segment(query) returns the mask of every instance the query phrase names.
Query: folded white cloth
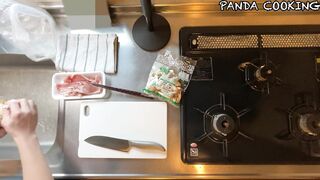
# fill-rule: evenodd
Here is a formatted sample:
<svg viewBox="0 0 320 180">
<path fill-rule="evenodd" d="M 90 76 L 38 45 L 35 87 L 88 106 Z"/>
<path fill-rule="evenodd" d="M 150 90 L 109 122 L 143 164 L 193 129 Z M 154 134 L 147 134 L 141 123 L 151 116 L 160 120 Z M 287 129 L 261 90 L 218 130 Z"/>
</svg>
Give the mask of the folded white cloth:
<svg viewBox="0 0 320 180">
<path fill-rule="evenodd" d="M 59 40 L 57 55 L 55 61 L 56 69 L 63 71 L 70 71 L 74 72 L 78 71 L 82 71 L 86 72 L 91 71 L 101 71 L 112 74 L 117 72 L 118 52 L 118 37 L 114 34 L 67 34 L 60 36 Z"/>
</svg>

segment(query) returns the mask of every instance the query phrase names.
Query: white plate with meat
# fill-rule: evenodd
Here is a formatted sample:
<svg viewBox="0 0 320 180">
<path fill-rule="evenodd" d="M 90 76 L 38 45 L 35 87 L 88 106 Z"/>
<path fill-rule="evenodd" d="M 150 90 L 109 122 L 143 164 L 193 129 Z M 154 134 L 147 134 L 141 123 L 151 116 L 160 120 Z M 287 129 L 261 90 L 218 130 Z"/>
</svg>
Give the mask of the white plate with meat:
<svg viewBox="0 0 320 180">
<path fill-rule="evenodd" d="M 65 72 L 61 73 L 57 73 L 53 75 L 52 80 L 52 97 L 55 99 L 82 99 L 97 98 L 101 98 L 105 96 L 106 92 L 106 90 L 102 88 L 94 86 L 95 85 L 90 84 L 93 83 L 105 85 L 105 74 L 102 72 Z"/>
</svg>

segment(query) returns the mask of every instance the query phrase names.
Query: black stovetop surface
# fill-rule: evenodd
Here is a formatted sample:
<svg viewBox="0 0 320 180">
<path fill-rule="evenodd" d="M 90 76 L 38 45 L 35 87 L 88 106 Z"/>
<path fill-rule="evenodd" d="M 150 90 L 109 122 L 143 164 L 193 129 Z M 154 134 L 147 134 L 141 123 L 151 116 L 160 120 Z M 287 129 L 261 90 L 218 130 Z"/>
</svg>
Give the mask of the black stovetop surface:
<svg viewBox="0 0 320 180">
<path fill-rule="evenodd" d="M 185 44 L 190 42 L 188 34 L 192 32 L 203 33 L 198 28 L 187 28 L 187 32 L 180 32 L 180 40 L 181 54 L 198 59 L 198 65 L 206 61 L 201 57 L 212 60 L 212 69 L 206 67 L 204 71 L 213 72 L 213 76 L 205 80 L 197 80 L 200 73 L 195 73 L 193 79 L 184 95 L 181 107 L 181 135 L 182 141 L 181 145 L 182 155 L 182 160 L 187 163 L 235 164 L 320 164 L 320 141 L 305 142 L 300 140 L 294 136 L 283 138 L 283 134 L 289 131 L 288 114 L 287 110 L 295 105 L 297 100 L 301 95 L 309 99 L 308 103 L 315 107 L 319 106 L 319 88 L 316 79 L 316 57 L 320 55 L 320 48 L 270 49 L 249 49 L 217 50 L 198 52 L 189 49 Z M 239 118 L 240 122 L 239 131 L 249 137 L 249 138 L 240 135 L 227 144 L 227 150 L 224 150 L 224 143 L 216 143 L 207 137 L 201 138 L 204 134 L 204 115 L 201 111 L 205 112 L 208 108 L 220 103 L 220 97 L 223 92 L 225 99 L 225 104 L 232 107 L 239 112 L 245 109 L 249 109 L 249 112 Z M 284 84 L 271 86 L 269 94 L 265 92 L 261 93 L 253 90 L 244 82 L 244 73 L 237 68 L 242 63 L 262 56 L 266 55 L 271 62 L 277 67 L 275 72 Z M 207 27 L 204 31 L 210 31 L 211 29 Z"/>
</svg>

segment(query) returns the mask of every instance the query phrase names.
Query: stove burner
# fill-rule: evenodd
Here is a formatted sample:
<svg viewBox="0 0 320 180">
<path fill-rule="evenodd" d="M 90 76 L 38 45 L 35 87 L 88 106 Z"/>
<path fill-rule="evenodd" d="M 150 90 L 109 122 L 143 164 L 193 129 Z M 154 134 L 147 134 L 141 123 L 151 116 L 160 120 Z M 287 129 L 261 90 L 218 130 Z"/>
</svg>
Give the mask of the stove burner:
<svg viewBox="0 0 320 180">
<path fill-rule="evenodd" d="M 274 69 L 274 67 L 270 65 L 268 66 L 264 65 L 260 67 L 256 70 L 255 75 L 256 79 L 261 82 L 262 81 L 268 81 L 268 80 L 273 78 L 274 74 L 273 75 Z"/>
<path fill-rule="evenodd" d="M 242 63 L 238 66 L 239 70 L 243 71 L 245 74 L 245 80 L 246 84 L 250 86 L 252 90 L 269 94 L 270 92 L 270 85 L 279 85 L 283 84 L 281 79 L 277 77 L 276 78 L 275 72 L 276 74 L 276 67 L 266 56 L 251 61 Z"/>
<path fill-rule="evenodd" d="M 236 111 L 231 107 L 227 105 L 225 105 L 217 104 L 207 109 L 204 113 L 203 120 L 204 118 L 204 125 L 205 125 L 204 129 L 207 134 L 210 134 L 209 138 L 213 141 L 218 143 L 222 143 L 226 140 L 231 142 L 238 135 L 238 131 L 240 124 L 238 115 Z"/>
<path fill-rule="evenodd" d="M 289 109 L 289 114 L 288 119 L 289 117 L 289 122 L 291 125 L 290 129 L 293 136 L 301 140 L 302 141 L 311 141 L 320 140 L 320 120 L 319 118 L 320 114 L 313 106 L 304 104 L 302 104 Z"/>
<path fill-rule="evenodd" d="M 320 135 L 320 113 L 318 112 L 314 112 L 316 113 L 311 114 L 313 113 L 305 114 L 300 116 L 299 126 L 302 132 L 306 133 L 308 135 L 312 136 L 316 136 Z"/>
<path fill-rule="evenodd" d="M 203 139 L 208 138 L 215 143 L 219 143 L 223 144 L 223 155 L 228 158 L 228 144 L 234 140 L 240 135 L 248 139 L 253 140 L 252 138 L 239 131 L 240 123 L 240 117 L 244 115 L 251 110 L 245 109 L 239 112 L 238 112 L 233 108 L 225 103 L 225 95 L 222 93 L 220 93 L 220 103 L 212 106 L 205 111 L 199 110 L 201 109 L 195 108 L 195 109 L 203 114 L 204 128 L 204 134 L 197 138 L 198 141 L 202 141 Z"/>
<path fill-rule="evenodd" d="M 315 104 L 308 101 L 309 94 L 305 93 L 300 93 L 295 96 L 296 101 L 294 106 L 287 110 L 280 110 L 288 113 L 288 130 L 285 130 L 279 133 L 277 136 L 279 139 L 286 140 L 296 139 L 303 143 L 308 145 L 306 153 L 315 156 L 320 157 L 320 154 L 315 153 L 314 149 L 319 147 L 314 147 L 313 145 L 318 143 L 313 143 L 320 141 L 320 112 L 317 108 Z"/>
<path fill-rule="evenodd" d="M 228 115 L 226 114 L 219 114 L 215 116 L 214 117 L 212 124 L 214 130 L 218 133 L 224 136 L 226 136 L 230 133 L 234 131 L 236 129 L 236 125 L 234 119 Z"/>
</svg>

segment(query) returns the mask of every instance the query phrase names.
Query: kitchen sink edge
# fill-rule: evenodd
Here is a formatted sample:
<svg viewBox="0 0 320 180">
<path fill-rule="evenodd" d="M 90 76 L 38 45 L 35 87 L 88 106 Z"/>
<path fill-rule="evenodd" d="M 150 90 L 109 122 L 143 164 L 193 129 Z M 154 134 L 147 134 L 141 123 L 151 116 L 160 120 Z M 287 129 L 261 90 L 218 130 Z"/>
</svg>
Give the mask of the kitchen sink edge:
<svg viewBox="0 0 320 180">
<path fill-rule="evenodd" d="M 39 120 L 38 126 L 45 126 L 38 129 L 37 134 L 38 134 L 41 148 L 44 153 L 50 167 L 53 172 L 57 169 L 61 169 L 64 158 L 63 152 L 64 134 L 64 100 L 57 101 L 48 99 L 51 94 L 48 94 L 51 88 L 51 74 L 56 72 L 54 65 L 51 61 L 33 62 L 25 56 L 16 54 L 0 54 L 0 74 L 3 76 L 14 74 L 21 74 L 14 77 L 19 78 L 25 75 L 27 80 L 37 73 L 40 73 L 39 76 L 44 76 L 40 82 L 46 82 L 46 92 L 42 93 L 43 92 L 38 93 L 40 97 L 35 97 L 35 99 L 42 98 L 46 100 L 41 101 L 40 106 L 47 102 L 50 104 L 44 108 L 55 108 L 52 113 L 57 113 L 57 115 L 51 115 L 50 113 L 44 112 L 45 115 L 40 115 L 40 117 L 44 117 L 48 121 L 43 121 Z M 21 177 L 21 165 L 15 144 L 9 135 L 3 140 L 0 141 L 0 147 L 3 147 L 4 152 L 0 159 L 0 177 Z M 4 88 L 5 90 L 0 91 L 0 95 L 3 98 L 9 99 L 15 96 L 19 98 L 23 97 L 26 94 L 18 94 L 22 91 L 14 90 L 12 91 L 12 95 L 8 97 L 6 96 L 9 92 Z M 29 82 L 31 87 L 35 85 L 41 88 L 41 84 L 35 84 L 39 82 L 35 77 L 35 82 Z M 12 84 L 5 81 L 0 82 L 9 89 L 12 88 Z M 46 137 L 40 137 L 47 133 L 52 133 Z M 26 97 L 33 99 L 32 97 L 33 93 L 29 93 L 31 97 Z M 45 123 L 50 123 L 48 128 Z M 9 72 L 15 70 L 18 72 Z M 38 109 L 43 108 L 38 106 Z M 12 151 L 11 153 L 7 151 Z"/>
</svg>

